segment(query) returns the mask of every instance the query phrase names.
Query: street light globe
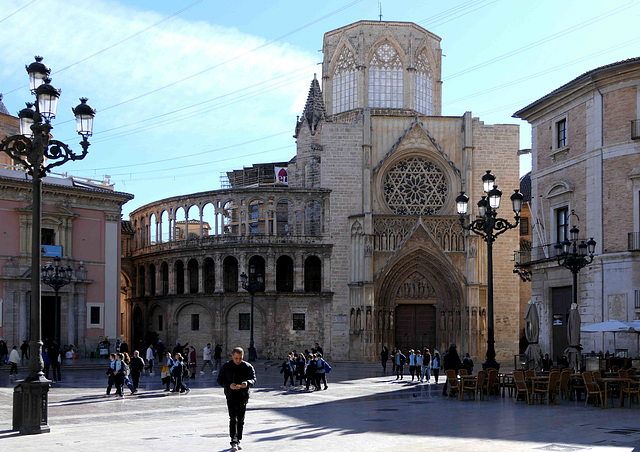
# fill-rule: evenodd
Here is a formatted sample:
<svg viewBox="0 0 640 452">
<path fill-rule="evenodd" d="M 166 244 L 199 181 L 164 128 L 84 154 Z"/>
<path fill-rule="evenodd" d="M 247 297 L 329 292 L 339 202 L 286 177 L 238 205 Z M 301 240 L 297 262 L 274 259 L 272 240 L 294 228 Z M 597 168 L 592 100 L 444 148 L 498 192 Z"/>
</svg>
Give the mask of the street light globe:
<svg viewBox="0 0 640 452">
<path fill-rule="evenodd" d="M 486 173 L 482 176 L 483 188 L 483 189 L 485 193 L 489 193 L 493 188 L 495 183 L 495 177 L 492 173 L 491 175 L 491 170 L 486 170 Z"/>
<path fill-rule="evenodd" d="M 460 194 L 456 199 L 456 206 L 458 214 L 462 215 L 466 215 L 468 210 L 468 206 L 469 198 L 464 192 L 460 192 Z"/>
<path fill-rule="evenodd" d="M 479 215 L 481 216 L 485 216 L 488 204 L 488 202 L 486 198 L 486 196 L 482 196 L 480 201 L 477 203 Z"/>
<path fill-rule="evenodd" d="M 497 185 L 494 185 L 492 189 L 488 192 L 489 206 L 490 204 L 491 208 L 495 210 L 499 208 L 502 194 L 502 191 L 498 189 Z"/>
<path fill-rule="evenodd" d="M 33 132 L 31 128 L 35 121 L 34 117 L 35 113 L 33 109 L 34 104 L 29 102 L 26 103 L 26 108 L 22 109 L 18 114 L 20 131 L 20 134 L 28 138 L 33 138 Z"/>
<path fill-rule="evenodd" d="M 30 88 L 33 93 L 38 87 L 44 83 L 44 79 L 48 77 L 51 71 L 52 70 L 42 63 L 43 57 L 39 56 L 35 56 L 35 62 L 33 62 L 29 65 L 25 67 L 29 75 L 30 81 Z"/>
<path fill-rule="evenodd" d="M 55 117 L 57 108 L 58 99 L 60 95 L 60 91 L 50 84 L 51 80 L 45 77 L 44 81 L 45 83 L 40 85 L 35 91 L 38 103 L 38 109 L 41 115 L 48 121 Z"/>
<path fill-rule="evenodd" d="M 93 125 L 93 119 L 96 113 L 94 109 L 86 103 L 88 99 L 83 97 L 84 98 L 80 98 L 81 103 L 72 110 L 76 118 L 77 128 L 78 134 L 82 135 L 87 137 L 92 135 Z"/>
<path fill-rule="evenodd" d="M 510 198 L 512 202 L 512 206 L 513 210 L 517 215 L 521 212 L 524 198 L 523 194 L 519 192 L 519 189 L 515 189 L 513 194 L 512 194 Z"/>
</svg>

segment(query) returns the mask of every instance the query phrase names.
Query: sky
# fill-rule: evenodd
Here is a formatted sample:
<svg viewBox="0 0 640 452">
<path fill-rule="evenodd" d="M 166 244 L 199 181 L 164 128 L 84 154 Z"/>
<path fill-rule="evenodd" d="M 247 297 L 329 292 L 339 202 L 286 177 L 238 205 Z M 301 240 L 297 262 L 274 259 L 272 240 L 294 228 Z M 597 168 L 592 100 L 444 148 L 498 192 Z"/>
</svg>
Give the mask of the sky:
<svg viewBox="0 0 640 452">
<path fill-rule="evenodd" d="M 521 149 L 531 148 L 531 130 L 527 123 L 511 117 L 514 112 L 591 69 L 640 55 L 640 0 L 453 0 L 445 1 L 395 0 L 329 0 L 314 2 L 240 0 L 236 2 L 213 0 L 109 0 L 0 0 L 0 92 L 9 111 L 14 115 L 31 99 L 25 67 L 39 54 L 52 70 L 52 85 L 62 90 L 52 135 L 80 152 L 72 109 L 84 96 L 97 111 L 89 155 L 82 161 L 70 162 L 56 169 L 60 173 L 100 180 L 108 176 L 116 190 L 136 195 L 122 208 L 125 220 L 132 211 L 148 203 L 173 196 L 219 189 L 223 172 L 265 162 L 289 161 L 295 154 L 294 129 L 297 115 L 301 115 L 314 73 L 321 74 L 323 34 L 359 20 L 378 20 L 391 21 L 412 21 L 442 38 L 443 116 L 462 116 L 467 110 L 487 124 L 520 124 Z M 521 175 L 530 169 L 529 155 L 521 157 Z"/>
</svg>

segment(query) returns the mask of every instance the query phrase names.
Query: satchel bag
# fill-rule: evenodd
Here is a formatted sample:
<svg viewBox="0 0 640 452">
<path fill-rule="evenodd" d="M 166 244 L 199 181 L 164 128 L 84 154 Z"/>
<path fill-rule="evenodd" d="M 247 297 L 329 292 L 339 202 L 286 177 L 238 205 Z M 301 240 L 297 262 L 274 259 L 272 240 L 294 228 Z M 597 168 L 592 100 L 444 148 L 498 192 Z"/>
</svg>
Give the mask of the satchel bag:
<svg viewBox="0 0 640 452">
<path fill-rule="evenodd" d="M 170 376 L 169 368 L 167 364 L 163 365 L 161 372 L 161 378 L 163 379 Z"/>
</svg>

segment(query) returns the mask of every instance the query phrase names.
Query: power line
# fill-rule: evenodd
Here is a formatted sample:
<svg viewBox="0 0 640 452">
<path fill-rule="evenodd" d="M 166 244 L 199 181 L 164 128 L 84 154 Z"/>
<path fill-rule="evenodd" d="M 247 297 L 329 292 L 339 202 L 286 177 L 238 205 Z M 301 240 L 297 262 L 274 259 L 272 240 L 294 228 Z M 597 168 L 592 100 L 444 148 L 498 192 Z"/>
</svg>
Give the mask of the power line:
<svg viewBox="0 0 640 452">
<path fill-rule="evenodd" d="M 551 41 L 557 38 L 598 22 L 621 12 L 639 4 L 634 2 L 611 10 L 568 28 L 557 33 L 553 34 L 529 44 L 486 61 L 450 75 L 442 80 L 446 81 L 451 79 L 510 57 L 536 47 L 540 45 Z"/>
<path fill-rule="evenodd" d="M 19 12 L 26 8 L 28 6 L 35 2 L 37 0 L 32 0 L 32 1 L 26 4 L 20 8 L 15 11 L 4 18 L 0 20 L 0 24 L 1 23 L 8 19 Z"/>
<path fill-rule="evenodd" d="M 478 6 L 465 12 L 465 10 L 470 9 L 466 7 L 459 10 L 461 11 L 454 11 L 450 14 L 445 15 L 430 22 L 426 22 L 427 26 L 431 29 L 438 27 L 454 20 L 483 8 L 497 2 L 499 0 L 494 0 L 488 3 L 480 4 L 487 0 L 483 0 L 475 3 L 473 2 L 468 2 L 473 4 L 469 6 Z M 454 10 L 457 8 L 452 8 L 448 11 Z M 458 12 L 461 14 L 456 15 Z"/>
<path fill-rule="evenodd" d="M 169 15 L 157 22 L 114 43 L 90 55 L 67 66 L 53 72 L 53 75 L 57 74 L 72 67 L 109 50 L 141 34 L 163 23 L 185 11 L 204 1 L 205 0 L 198 0 Z M 23 85 L 5 93 L 7 94 L 14 92 L 29 85 Z"/>
</svg>

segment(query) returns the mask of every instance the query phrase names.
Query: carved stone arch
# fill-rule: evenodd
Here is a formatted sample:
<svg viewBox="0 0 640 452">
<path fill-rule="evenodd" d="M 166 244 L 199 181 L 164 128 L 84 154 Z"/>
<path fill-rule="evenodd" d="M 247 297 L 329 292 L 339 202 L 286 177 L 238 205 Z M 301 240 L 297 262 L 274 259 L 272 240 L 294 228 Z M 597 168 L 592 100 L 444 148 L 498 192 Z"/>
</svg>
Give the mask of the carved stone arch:
<svg viewBox="0 0 640 452">
<path fill-rule="evenodd" d="M 364 230 L 362 224 L 359 220 L 355 220 L 352 225 L 351 230 L 351 235 L 353 236 L 358 235 L 362 235 Z"/>
<path fill-rule="evenodd" d="M 371 61 L 375 53 L 379 47 L 385 44 L 389 44 L 395 50 L 399 57 L 402 64 L 403 69 L 406 70 L 408 63 L 408 56 L 405 52 L 402 46 L 393 35 L 389 32 L 385 32 L 376 42 L 372 44 L 367 53 L 365 66 L 370 67 Z"/>
<path fill-rule="evenodd" d="M 425 52 L 434 78 L 434 82 L 436 81 L 435 78 L 437 74 L 437 60 L 430 45 L 430 36 L 426 35 L 421 41 L 415 49 L 413 53 L 413 57 L 412 66 L 416 67 L 415 66 L 417 57 L 420 53 Z"/>
<path fill-rule="evenodd" d="M 546 191 L 545 194 L 545 198 L 549 199 L 555 197 L 565 195 L 570 195 L 574 192 L 574 187 L 569 181 L 559 180 L 552 183 Z"/>
<path fill-rule="evenodd" d="M 191 305 L 196 305 L 204 309 L 213 319 L 214 312 L 208 305 L 200 301 L 194 300 L 190 300 L 182 303 L 176 308 L 172 315 L 171 319 L 172 323 L 177 323 L 180 313 L 187 307 Z"/>
<path fill-rule="evenodd" d="M 335 69 L 338 63 L 339 58 L 345 48 L 352 54 L 357 68 L 358 64 L 358 53 L 354 47 L 351 44 L 344 33 L 343 33 L 340 38 L 339 42 L 336 46 L 336 50 L 330 55 L 329 63 L 327 66 L 327 72 L 325 75 L 332 78 L 335 73 Z"/>
</svg>

